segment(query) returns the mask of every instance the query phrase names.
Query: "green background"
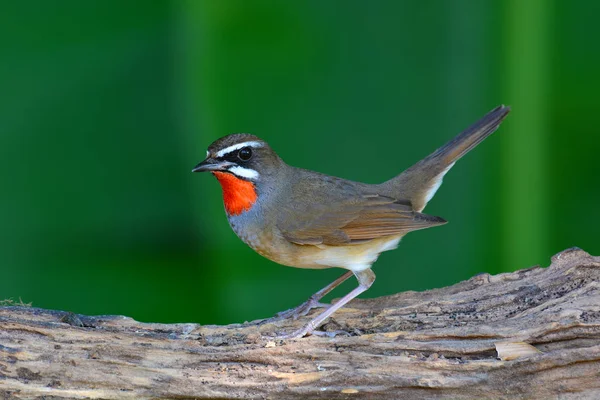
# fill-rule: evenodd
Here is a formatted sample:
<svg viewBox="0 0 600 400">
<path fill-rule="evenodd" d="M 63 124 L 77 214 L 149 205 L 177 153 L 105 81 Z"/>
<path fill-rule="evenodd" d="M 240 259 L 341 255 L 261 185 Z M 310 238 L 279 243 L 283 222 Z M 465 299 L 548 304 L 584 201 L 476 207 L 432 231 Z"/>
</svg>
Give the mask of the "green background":
<svg viewBox="0 0 600 400">
<path fill-rule="evenodd" d="M 282 267 L 254 253 L 236 237 L 227 224 L 217 182 L 209 175 L 190 172 L 213 140 L 231 132 L 251 132 L 265 139 L 290 164 L 354 180 L 376 183 L 390 178 L 437 148 L 501 102 L 514 108 L 500 130 L 455 166 L 425 211 L 448 219 L 449 225 L 408 235 L 396 251 L 383 254 L 374 269 L 379 279 L 363 298 L 448 285 L 482 272 L 498 273 L 548 263 L 552 255 L 574 245 L 599 256 L 600 45 L 599 3 L 594 1 L 253 1 L 21 1 L 0 4 L 0 298 L 19 298 L 36 306 L 92 314 L 125 314 L 142 321 L 224 323 L 262 318 L 296 305 L 344 271 L 336 269 L 317 271 Z M 336 296 L 356 285 L 350 281 Z"/>
</svg>

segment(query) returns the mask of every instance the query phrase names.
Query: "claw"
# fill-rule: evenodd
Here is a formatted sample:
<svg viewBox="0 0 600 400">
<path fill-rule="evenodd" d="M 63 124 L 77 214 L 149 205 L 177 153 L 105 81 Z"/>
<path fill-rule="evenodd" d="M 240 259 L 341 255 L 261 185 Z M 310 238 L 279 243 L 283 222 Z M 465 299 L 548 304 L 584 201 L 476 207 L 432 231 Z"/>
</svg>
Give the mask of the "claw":
<svg viewBox="0 0 600 400">
<path fill-rule="evenodd" d="M 278 334 L 275 338 L 281 340 L 294 339 L 298 339 L 302 338 L 307 335 L 308 331 L 305 327 L 301 329 L 296 331 L 288 334 Z"/>
<path fill-rule="evenodd" d="M 278 313 L 273 317 L 264 321 L 270 323 L 279 321 L 287 319 L 291 317 L 295 320 L 299 318 L 307 315 L 312 309 L 319 308 L 325 308 L 329 305 L 320 302 L 312 298 L 295 308 L 284 311 Z"/>
<path fill-rule="evenodd" d="M 343 330 L 338 330 L 334 331 L 314 331 L 310 334 L 317 336 L 322 336 L 326 337 L 333 338 L 339 335 L 347 336 L 351 336 L 352 335 L 348 332 Z"/>
<path fill-rule="evenodd" d="M 308 334 L 307 326 L 298 330 L 288 334 L 278 334 L 275 338 L 279 340 L 294 339 L 299 339 L 311 335 L 322 337 L 326 337 L 333 338 L 339 335 L 348 336 L 352 336 L 351 333 L 343 330 L 327 331 L 318 331 L 314 330 Z"/>
</svg>

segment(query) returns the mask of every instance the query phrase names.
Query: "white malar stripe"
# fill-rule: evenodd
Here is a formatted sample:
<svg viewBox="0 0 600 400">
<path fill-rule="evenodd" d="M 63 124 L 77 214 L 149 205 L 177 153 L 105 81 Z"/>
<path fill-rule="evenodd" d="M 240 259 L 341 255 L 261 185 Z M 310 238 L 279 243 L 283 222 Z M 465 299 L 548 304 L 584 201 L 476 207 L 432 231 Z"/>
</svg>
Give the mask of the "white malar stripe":
<svg viewBox="0 0 600 400">
<path fill-rule="evenodd" d="M 221 150 L 216 153 L 216 157 L 222 157 L 227 154 L 236 150 L 240 149 L 244 147 L 252 147 L 256 148 L 265 146 L 264 145 L 264 143 L 256 141 L 249 141 L 247 142 L 239 143 L 228 147 Z"/>
<path fill-rule="evenodd" d="M 437 176 L 434 178 L 434 182 L 432 186 L 429 190 L 426 195 L 425 201 L 425 205 L 431 200 L 441 185 L 443 181 L 443 178 L 448 171 L 454 166 L 454 163 L 452 163 Z"/>
<path fill-rule="evenodd" d="M 239 177 L 252 180 L 256 180 L 259 176 L 258 172 L 252 169 L 242 167 L 238 166 L 234 166 L 230 168 L 229 167 L 228 171 Z"/>
</svg>

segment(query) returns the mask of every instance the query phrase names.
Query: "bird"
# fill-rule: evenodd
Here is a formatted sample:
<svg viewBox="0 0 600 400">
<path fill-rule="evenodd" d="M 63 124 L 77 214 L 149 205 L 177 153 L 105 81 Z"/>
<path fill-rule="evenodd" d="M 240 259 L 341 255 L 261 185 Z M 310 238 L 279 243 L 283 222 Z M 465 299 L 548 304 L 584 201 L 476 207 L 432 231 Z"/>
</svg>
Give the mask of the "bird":
<svg viewBox="0 0 600 400">
<path fill-rule="evenodd" d="M 343 275 L 316 293 L 298 307 L 277 315 L 283 318 L 305 316 L 312 308 L 327 307 L 298 330 L 278 336 L 285 339 L 328 334 L 315 330 L 337 310 L 371 287 L 376 278 L 371 266 L 382 252 L 395 249 L 403 236 L 409 232 L 446 224 L 443 218 L 422 213 L 423 209 L 436 193 L 445 175 L 457 161 L 495 131 L 510 111 L 510 107 L 502 105 L 495 108 L 450 141 L 400 174 L 380 184 L 362 183 L 290 166 L 263 140 L 253 134 L 239 133 L 224 136 L 209 145 L 205 159 L 193 168 L 192 172 L 210 172 L 220 184 L 228 223 L 239 238 L 259 254 L 281 265 L 307 269 L 341 268 L 347 270 Z M 359 285 L 333 304 L 325 305 L 318 301 L 354 274 Z"/>
</svg>

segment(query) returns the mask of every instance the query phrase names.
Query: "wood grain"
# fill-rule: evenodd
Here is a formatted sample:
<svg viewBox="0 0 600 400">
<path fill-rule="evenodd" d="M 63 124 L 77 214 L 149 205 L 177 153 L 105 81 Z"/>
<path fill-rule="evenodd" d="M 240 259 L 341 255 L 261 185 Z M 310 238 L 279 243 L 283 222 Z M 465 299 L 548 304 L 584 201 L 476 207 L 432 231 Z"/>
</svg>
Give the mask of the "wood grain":
<svg viewBox="0 0 600 400">
<path fill-rule="evenodd" d="M 600 258 L 591 256 L 579 249 L 569 249 L 555 256 L 547 269 L 537 267 L 494 276 L 483 274 L 449 287 L 422 292 L 407 292 L 375 299 L 354 301 L 334 315 L 324 330 L 347 330 L 353 336 L 315 337 L 285 341 L 269 339 L 269 334 L 297 328 L 311 317 L 275 322 L 256 321 L 244 324 L 223 326 L 141 323 L 122 316 L 85 316 L 28 307 L 0 307 L 0 398 L 153 399 L 161 398 L 356 399 L 448 398 L 457 399 L 569 398 L 576 399 L 600 399 Z M 497 345 L 504 353 L 502 360 L 498 358 Z"/>
</svg>

